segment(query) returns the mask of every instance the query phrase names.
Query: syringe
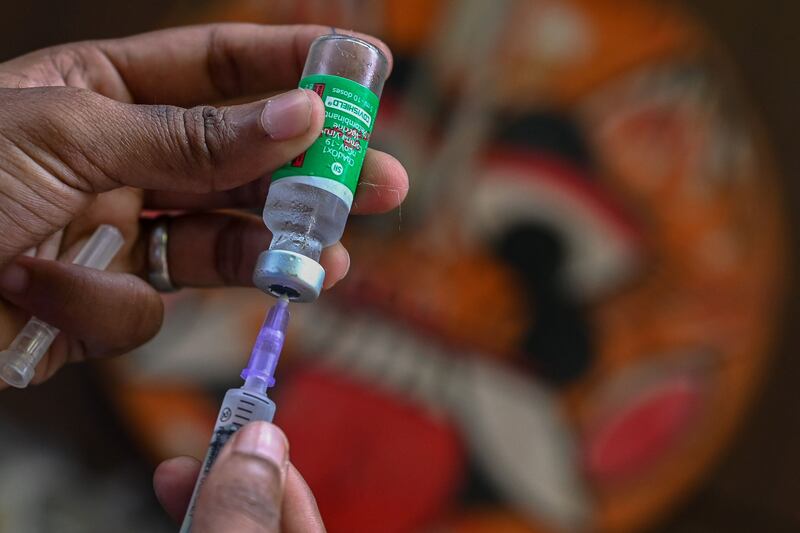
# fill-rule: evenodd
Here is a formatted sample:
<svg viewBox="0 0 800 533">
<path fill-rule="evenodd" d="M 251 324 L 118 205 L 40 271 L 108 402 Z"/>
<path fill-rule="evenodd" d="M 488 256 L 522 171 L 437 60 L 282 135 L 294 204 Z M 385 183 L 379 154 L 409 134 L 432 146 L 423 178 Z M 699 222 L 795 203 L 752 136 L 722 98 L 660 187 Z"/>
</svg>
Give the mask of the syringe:
<svg viewBox="0 0 800 533">
<path fill-rule="evenodd" d="M 33 316 L 5 351 L 0 352 L 0 378 L 10 385 L 19 388 L 26 388 L 33 378 L 36 367 L 59 333 L 59 329 Z M 124 242 L 121 232 L 111 225 L 100 225 L 74 259 L 73 264 L 100 270 L 105 270 Z"/>
<path fill-rule="evenodd" d="M 209 447 L 192 495 L 180 532 L 189 533 L 198 495 L 205 479 L 226 442 L 244 425 L 253 421 L 272 421 L 277 406 L 267 396 L 267 389 L 275 384 L 274 373 L 280 356 L 290 315 L 288 309 L 288 298 L 281 298 L 269 311 L 254 345 L 247 367 L 242 371 L 241 376 L 245 381 L 242 387 L 228 390 L 222 403 Z"/>
</svg>

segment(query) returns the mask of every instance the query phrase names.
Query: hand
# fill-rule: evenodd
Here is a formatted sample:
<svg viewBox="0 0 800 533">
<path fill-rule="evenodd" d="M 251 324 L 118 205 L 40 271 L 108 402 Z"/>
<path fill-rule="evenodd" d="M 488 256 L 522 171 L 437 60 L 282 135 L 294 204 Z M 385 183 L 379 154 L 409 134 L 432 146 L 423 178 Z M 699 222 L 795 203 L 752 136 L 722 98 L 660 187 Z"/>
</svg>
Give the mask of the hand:
<svg viewBox="0 0 800 533">
<path fill-rule="evenodd" d="M 170 224 L 168 259 L 172 281 L 181 286 L 249 285 L 257 254 L 268 246 L 271 237 L 258 216 L 229 211 L 234 208 L 261 208 L 265 199 L 269 173 L 307 148 L 320 133 L 325 110 L 315 93 L 296 89 L 264 100 L 221 107 L 200 104 L 253 98 L 296 86 L 311 40 L 330 29 L 310 26 L 276 27 L 239 24 L 223 24 L 161 31 L 118 40 L 85 42 L 46 49 L 0 64 L 0 297 L 0 345 L 7 345 L 32 313 L 63 330 L 37 370 L 34 384 L 50 377 L 64 362 L 127 352 L 152 337 L 162 324 L 161 297 L 140 278 L 146 272 L 145 232 L 140 216 L 142 209 L 180 211 Z M 59 251 L 70 255 L 100 223 L 111 223 L 122 231 L 127 243 L 107 273 L 19 255 L 40 246 L 56 231 L 66 227 Z M 407 192 L 407 175 L 393 157 L 370 149 L 367 155 L 353 213 L 375 213 L 395 208 Z M 339 243 L 327 249 L 322 258 L 328 287 L 344 276 L 350 263 L 347 252 Z"/>
<path fill-rule="evenodd" d="M 230 531 L 241 533 L 319 533 L 325 531 L 313 494 L 299 473 L 289 462 L 287 441 L 283 433 L 274 425 L 264 422 L 254 422 L 240 429 L 223 449 L 202 486 L 193 518 L 192 533 L 218 533 Z M 154 477 L 154 488 L 159 501 L 170 516 L 177 522 L 182 522 L 201 466 L 195 458 L 183 457 L 166 461 L 157 467 Z"/>
</svg>

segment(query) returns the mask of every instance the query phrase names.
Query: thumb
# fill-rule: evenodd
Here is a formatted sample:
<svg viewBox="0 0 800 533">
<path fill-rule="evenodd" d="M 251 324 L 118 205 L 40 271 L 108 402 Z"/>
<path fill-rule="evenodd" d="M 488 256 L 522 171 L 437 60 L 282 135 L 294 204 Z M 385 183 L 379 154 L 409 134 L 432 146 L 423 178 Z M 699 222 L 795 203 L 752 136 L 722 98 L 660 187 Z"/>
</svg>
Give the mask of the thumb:
<svg viewBox="0 0 800 533">
<path fill-rule="evenodd" d="M 297 89 L 257 102 L 225 107 L 201 106 L 188 109 L 169 105 L 138 105 L 121 103 L 86 90 L 70 88 L 18 89 L 14 98 L 25 122 L 26 146 L 42 151 L 32 156 L 33 161 L 47 161 L 47 169 L 63 182 L 84 192 L 100 192 L 124 185 L 142 188 L 202 193 L 232 188 L 269 173 L 305 150 L 320 135 L 324 114 L 322 102 L 314 92 Z"/>
<path fill-rule="evenodd" d="M 203 484 L 197 503 L 192 529 L 196 533 L 219 533 L 229 531 L 244 533 L 276 533 L 280 531 L 282 501 L 289 463 L 287 439 L 280 429 L 268 422 L 253 422 L 240 429 L 223 450 Z"/>
</svg>

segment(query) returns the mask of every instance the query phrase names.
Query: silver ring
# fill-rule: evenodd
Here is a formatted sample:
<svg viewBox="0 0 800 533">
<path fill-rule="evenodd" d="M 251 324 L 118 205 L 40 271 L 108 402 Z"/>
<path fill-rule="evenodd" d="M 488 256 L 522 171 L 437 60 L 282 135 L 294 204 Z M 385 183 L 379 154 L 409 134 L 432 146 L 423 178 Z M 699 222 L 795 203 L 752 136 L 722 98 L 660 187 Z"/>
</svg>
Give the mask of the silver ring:
<svg viewBox="0 0 800 533">
<path fill-rule="evenodd" d="M 148 253 L 148 280 L 151 285 L 160 292 L 175 292 L 179 287 L 173 283 L 170 277 L 167 257 L 168 253 L 168 230 L 170 217 L 164 216 L 160 216 L 154 221 L 149 238 Z"/>
</svg>

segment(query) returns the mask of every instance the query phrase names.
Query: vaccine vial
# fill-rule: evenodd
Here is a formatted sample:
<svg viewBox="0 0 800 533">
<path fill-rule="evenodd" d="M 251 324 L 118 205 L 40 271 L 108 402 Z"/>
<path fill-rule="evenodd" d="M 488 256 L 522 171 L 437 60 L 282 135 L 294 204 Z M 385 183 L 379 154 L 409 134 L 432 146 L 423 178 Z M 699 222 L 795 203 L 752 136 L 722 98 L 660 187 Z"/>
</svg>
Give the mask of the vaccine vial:
<svg viewBox="0 0 800 533">
<path fill-rule="evenodd" d="M 325 106 L 325 119 L 321 135 L 307 151 L 274 172 L 263 213 L 263 220 L 274 236 L 269 248 L 260 255 L 254 273 L 254 284 L 265 292 L 297 302 L 310 302 L 316 300 L 322 288 L 325 272 L 319 262 L 322 250 L 338 241 L 342 236 L 352 203 L 377 112 L 380 95 L 389 71 L 388 60 L 378 48 L 363 40 L 345 35 L 331 34 L 318 37 L 310 47 L 299 87 L 312 90 L 320 96 Z"/>
</svg>

